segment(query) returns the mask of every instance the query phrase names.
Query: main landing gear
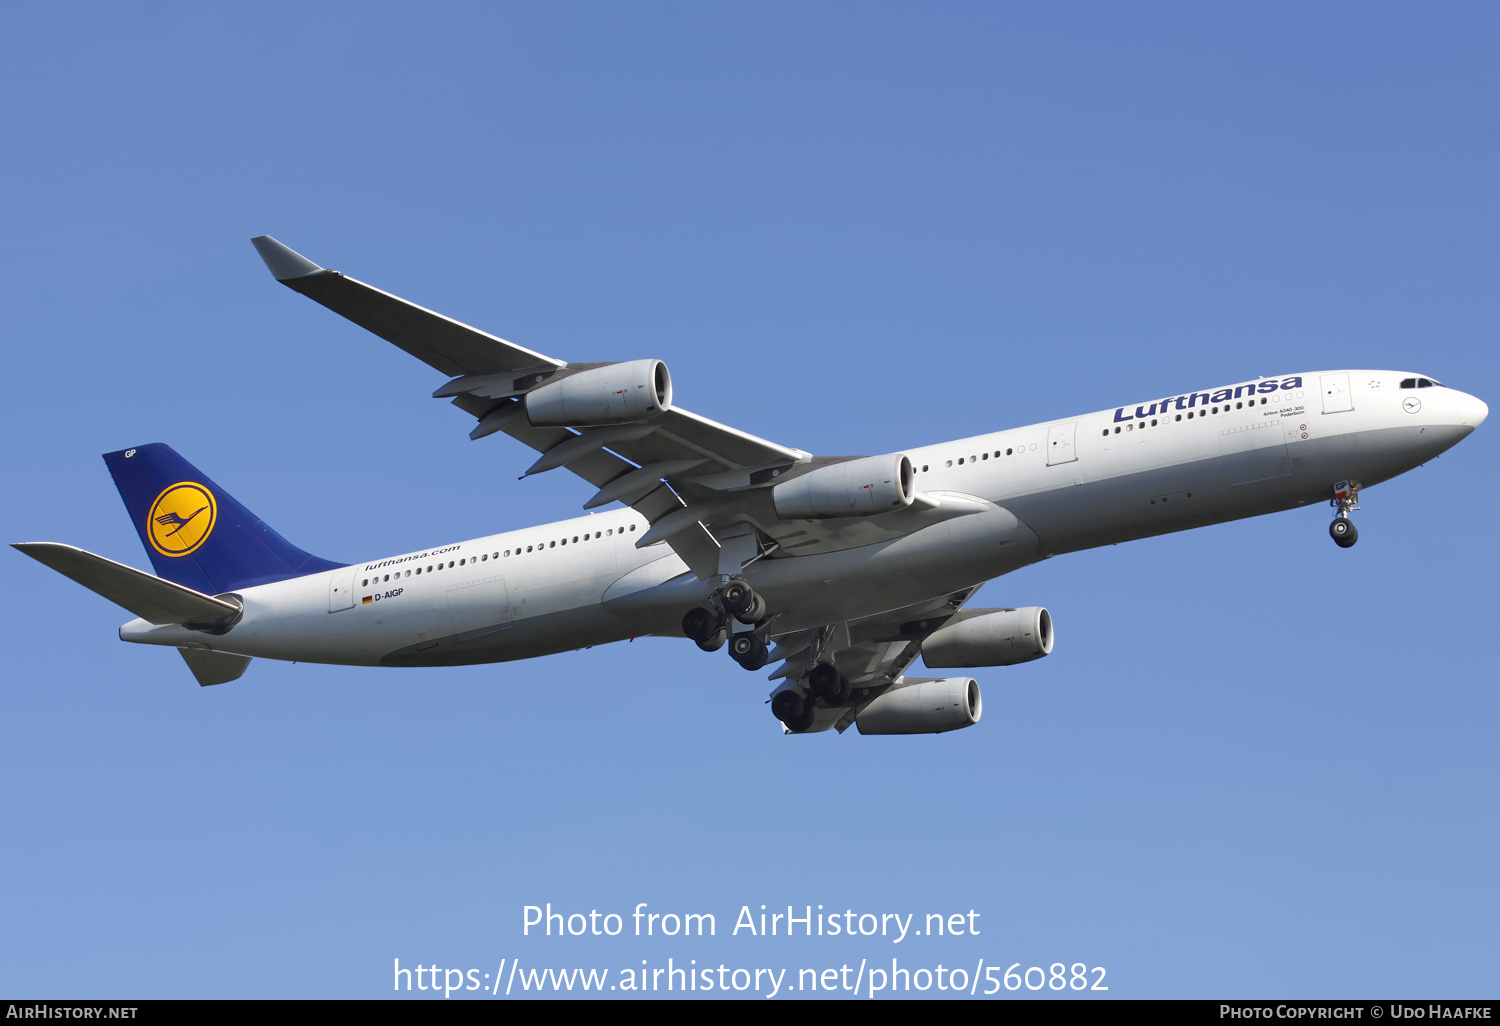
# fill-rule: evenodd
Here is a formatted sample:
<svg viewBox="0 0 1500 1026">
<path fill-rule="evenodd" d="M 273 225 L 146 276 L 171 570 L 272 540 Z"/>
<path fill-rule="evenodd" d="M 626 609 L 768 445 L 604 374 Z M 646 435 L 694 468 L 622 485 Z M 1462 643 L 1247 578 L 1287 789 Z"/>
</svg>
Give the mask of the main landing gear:
<svg viewBox="0 0 1500 1026">
<path fill-rule="evenodd" d="M 1342 481 L 1334 486 L 1335 496 L 1329 503 L 1336 509 L 1335 518 L 1330 525 L 1329 532 L 1335 543 L 1344 549 L 1353 546 L 1358 539 L 1358 531 L 1349 516 L 1350 512 L 1358 509 L 1358 482 Z"/>
<path fill-rule="evenodd" d="M 812 725 L 815 715 L 815 711 L 812 702 L 805 700 L 796 690 L 784 690 L 776 694 L 771 701 L 771 709 L 774 716 L 793 732 L 802 732 Z"/>
<path fill-rule="evenodd" d="M 758 595 L 749 583 L 739 578 L 732 578 L 713 595 L 713 608 L 695 607 L 686 613 L 682 622 L 683 633 L 705 651 L 716 651 L 728 640 L 731 657 L 747 670 L 756 670 L 765 666 L 769 656 L 764 626 L 767 620 L 767 608 L 764 598 Z M 754 630 L 733 631 L 734 621 Z"/>
<path fill-rule="evenodd" d="M 828 706 L 848 705 L 852 694 L 851 685 L 832 664 L 818 663 L 806 675 L 808 694 L 804 697 L 798 690 L 788 689 L 777 692 L 772 698 L 771 711 L 792 733 L 806 731 L 814 721 L 817 700 L 821 699 Z"/>
</svg>

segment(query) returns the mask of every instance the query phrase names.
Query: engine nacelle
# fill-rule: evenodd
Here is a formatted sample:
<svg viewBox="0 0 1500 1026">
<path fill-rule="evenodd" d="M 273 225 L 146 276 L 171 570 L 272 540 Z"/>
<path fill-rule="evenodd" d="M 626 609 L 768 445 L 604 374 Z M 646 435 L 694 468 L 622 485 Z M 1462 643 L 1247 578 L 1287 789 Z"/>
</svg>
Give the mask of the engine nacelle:
<svg viewBox="0 0 1500 1026">
<path fill-rule="evenodd" d="M 778 516 L 789 519 L 823 518 L 872 515 L 910 506 L 914 492 L 914 472 L 910 459 L 903 453 L 855 459 L 819 468 L 773 487 L 773 500 Z"/>
<path fill-rule="evenodd" d="M 1012 665 L 1038 659 L 1051 653 L 1054 641 L 1052 618 L 1043 606 L 1018 609 L 976 610 L 959 613 L 962 618 L 933 632 L 921 645 L 923 661 L 930 668 L 949 668 Z"/>
<path fill-rule="evenodd" d="M 672 389 L 668 369 L 661 360 L 649 359 L 611 364 L 582 371 L 539 386 L 525 395 L 525 414 L 533 426 L 593 426 L 644 421 L 671 409 Z"/>
<path fill-rule="evenodd" d="M 856 724 L 861 734 L 873 735 L 940 733 L 963 728 L 978 722 L 982 712 L 982 698 L 976 680 L 968 677 L 952 678 L 917 682 L 888 691 L 871 701 L 857 717 Z"/>
</svg>

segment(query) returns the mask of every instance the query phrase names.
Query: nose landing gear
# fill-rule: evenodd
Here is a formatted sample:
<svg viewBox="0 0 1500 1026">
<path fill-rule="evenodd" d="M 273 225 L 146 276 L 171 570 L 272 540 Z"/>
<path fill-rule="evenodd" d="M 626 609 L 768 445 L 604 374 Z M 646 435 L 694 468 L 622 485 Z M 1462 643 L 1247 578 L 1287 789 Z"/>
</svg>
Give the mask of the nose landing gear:
<svg viewBox="0 0 1500 1026">
<path fill-rule="evenodd" d="M 1350 512 L 1358 509 L 1358 482 L 1339 481 L 1334 487 L 1335 495 L 1330 504 L 1336 509 L 1335 518 L 1330 525 L 1329 532 L 1336 544 L 1344 548 L 1352 547 L 1358 539 L 1358 531 L 1349 516 Z"/>
</svg>

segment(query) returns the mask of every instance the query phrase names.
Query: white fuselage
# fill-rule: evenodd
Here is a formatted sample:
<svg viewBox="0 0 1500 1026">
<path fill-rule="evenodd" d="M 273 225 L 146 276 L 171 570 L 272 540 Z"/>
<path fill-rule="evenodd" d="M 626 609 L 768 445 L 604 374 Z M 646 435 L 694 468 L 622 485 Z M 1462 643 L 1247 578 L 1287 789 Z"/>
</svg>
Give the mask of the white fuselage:
<svg viewBox="0 0 1500 1026">
<path fill-rule="evenodd" d="M 1337 370 L 1266 379 L 903 451 L 916 467 L 916 489 L 938 501 L 876 516 L 819 521 L 814 532 L 760 524 L 782 547 L 742 573 L 776 615 L 775 634 L 875 614 L 966 588 L 1052 555 L 1327 501 L 1341 479 L 1368 487 L 1411 469 L 1465 438 L 1488 414 L 1483 402 L 1450 388 L 1400 389 L 1411 373 Z M 622 509 L 352 565 L 342 569 L 244 589 L 241 621 L 221 636 L 137 620 L 120 628 L 124 640 L 287 660 L 363 665 L 445 665 L 521 659 L 649 634 L 679 635 L 682 613 L 705 602 L 719 581 L 699 581 L 665 542 L 636 548 L 648 525 L 634 510 Z"/>
</svg>

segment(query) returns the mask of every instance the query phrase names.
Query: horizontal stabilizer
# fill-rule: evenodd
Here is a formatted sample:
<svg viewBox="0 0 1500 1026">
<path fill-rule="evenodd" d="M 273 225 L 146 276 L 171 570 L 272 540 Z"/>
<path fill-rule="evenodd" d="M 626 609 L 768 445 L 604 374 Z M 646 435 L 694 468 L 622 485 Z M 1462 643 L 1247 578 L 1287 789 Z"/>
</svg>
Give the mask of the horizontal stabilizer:
<svg viewBox="0 0 1500 1026">
<path fill-rule="evenodd" d="M 249 657 L 203 650 L 181 648 L 179 652 L 201 686 L 209 686 L 230 682 L 242 676 L 251 661 Z"/>
<path fill-rule="evenodd" d="M 155 624 L 213 624 L 225 622 L 239 614 L 239 606 L 210 596 L 70 545 L 48 542 L 14 543 L 15 548 L 134 614 Z"/>
</svg>

